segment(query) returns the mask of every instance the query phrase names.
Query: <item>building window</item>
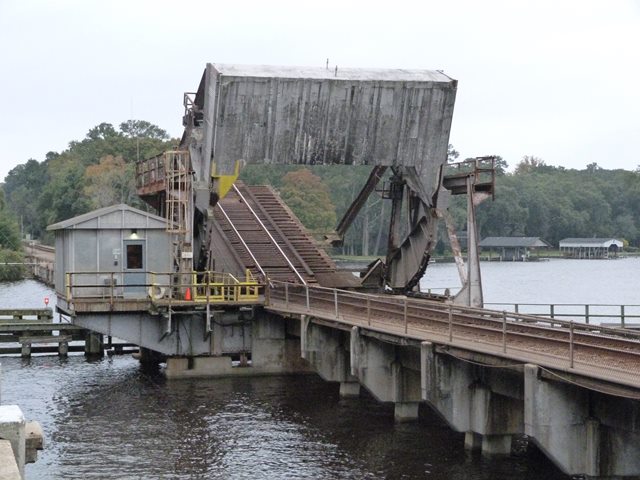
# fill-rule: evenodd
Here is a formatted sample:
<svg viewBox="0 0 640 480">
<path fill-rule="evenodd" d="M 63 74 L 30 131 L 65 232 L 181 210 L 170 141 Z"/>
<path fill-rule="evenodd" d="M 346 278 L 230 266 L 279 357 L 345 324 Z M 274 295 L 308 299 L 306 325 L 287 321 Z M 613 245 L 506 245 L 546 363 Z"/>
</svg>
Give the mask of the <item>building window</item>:
<svg viewBox="0 0 640 480">
<path fill-rule="evenodd" d="M 132 244 L 126 246 L 127 269 L 143 269 L 143 248 L 141 244 Z"/>
</svg>

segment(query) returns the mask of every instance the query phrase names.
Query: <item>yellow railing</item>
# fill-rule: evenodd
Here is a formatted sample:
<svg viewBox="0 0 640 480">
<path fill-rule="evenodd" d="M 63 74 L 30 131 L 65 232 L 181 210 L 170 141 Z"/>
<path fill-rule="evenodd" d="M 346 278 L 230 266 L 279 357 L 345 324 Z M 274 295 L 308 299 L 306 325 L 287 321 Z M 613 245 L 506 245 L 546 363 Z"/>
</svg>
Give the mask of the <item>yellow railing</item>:
<svg viewBox="0 0 640 480">
<path fill-rule="evenodd" d="M 219 302 L 232 302 L 257 301 L 259 297 L 259 284 L 253 277 L 250 271 L 246 269 L 245 276 L 245 280 L 241 281 L 229 273 L 207 272 L 194 272 L 192 283 L 194 287 L 192 294 L 192 300 L 201 302 L 203 301 L 212 303 Z"/>
<path fill-rule="evenodd" d="M 259 302 L 263 284 L 259 284 L 248 269 L 243 279 L 236 278 L 233 274 L 209 271 L 189 273 L 185 275 L 174 272 L 144 272 L 144 279 L 134 284 L 125 281 L 126 272 L 65 272 L 65 294 L 67 302 L 83 299 L 108 299 L 112 302 L 121 299 L 136 299 L 149 298 L 153 301 L 190 301 L 202 303 Z"/>
</svg>

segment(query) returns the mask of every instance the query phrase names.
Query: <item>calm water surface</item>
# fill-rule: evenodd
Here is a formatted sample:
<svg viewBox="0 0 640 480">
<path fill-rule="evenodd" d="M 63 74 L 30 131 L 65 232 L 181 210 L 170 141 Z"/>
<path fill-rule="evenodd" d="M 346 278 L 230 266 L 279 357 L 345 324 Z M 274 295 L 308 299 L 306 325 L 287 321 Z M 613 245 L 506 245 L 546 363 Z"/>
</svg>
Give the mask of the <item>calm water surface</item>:
<svg viewBox="0 0 640 480">
<path fill-rule="evenodd" d="M 551 259 L 547 261 L 529 262 L 482 262 L 481 266 L 484 297 L 485 302 L 532 303 L 582 303 L 640 304 L 640 257 L 606 260 L 585 260 Z M 455 264 L 447 263 L 430 264 L 421 283 L 422 289 L 451 287 L 454 292 L 461 287 Z"/>
<path fill-rule="evenodd" d="M 78 479 L 93 478 L 132 479 L 423 479 L 524 480 L 566 478 L 538 452 L 520 441 L 515 456 L 487 459 L 464 453 L 462 435 L 451 431 L 439 418 L 424 407 L 417 423 L 394 424 L 392 406 L 380 404 L 365 394 L 356 399 L 340 400 L 337 385 L 325 383 L 314 375 L 302 376 L 166 381 L 158 371 L 145 371 L 130 356 L 88 361 L 79 355 L 63 359 L 53 356 L 35 356 L 29 361 L 14 357 L 2 357 L 2 403 L 19 403 L 27 418 L 40 421 L 46 434 L 46 448 L 37 463 L 27 466 L 28 479 Z M 554 261 L 534 263 L 483 263 L 483 278 L 486 302 L 511 302 L 640 303 L 638 292 L 640 259 L 623 259 L 612 261 Z M 43 298 L 53 292 L 34 281 L 0 285 L 0 308 L 43 306 Z M 422 287 L 456 287 L 458 280 L 453 264 L 431 265 Z"/>
</svg>

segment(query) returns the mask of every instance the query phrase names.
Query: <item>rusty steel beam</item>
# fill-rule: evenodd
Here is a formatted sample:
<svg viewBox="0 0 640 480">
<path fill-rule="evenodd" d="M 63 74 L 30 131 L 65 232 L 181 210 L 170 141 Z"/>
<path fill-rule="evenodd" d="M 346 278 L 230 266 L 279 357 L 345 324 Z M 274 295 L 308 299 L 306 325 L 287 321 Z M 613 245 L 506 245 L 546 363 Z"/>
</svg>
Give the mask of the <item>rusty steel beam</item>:
<svg viewBox="0 0 640 480">
<path fill-rule="evenodd" d="M 366 202 L 370 195 L 375 189 L 387 169 L 387 166 L 375 165 L 372 170 L 365 184 L 355 199 L 351 204 L 340 221 L 336 229 L 336 233 L 339 238 L 331 241 L 334 246 L 339 246 L 342 242 L 344 235 L 351 225 Z"/>
</svg>

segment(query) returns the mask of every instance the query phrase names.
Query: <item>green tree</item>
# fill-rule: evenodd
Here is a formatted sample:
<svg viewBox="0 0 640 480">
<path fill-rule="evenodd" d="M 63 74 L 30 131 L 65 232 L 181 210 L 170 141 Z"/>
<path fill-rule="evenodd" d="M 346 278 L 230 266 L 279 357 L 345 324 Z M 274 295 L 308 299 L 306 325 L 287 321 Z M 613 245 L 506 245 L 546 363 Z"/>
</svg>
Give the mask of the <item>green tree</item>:
<svg viewBox="0 0 640 480">
<path fill-rule="evenodd" d="M 122 157 L 116 157 L 109 155 L 102 158 L 97 165 L 92 165 L 86 168 L 84 178 L 85 187 L 83 192 L 90 200 L 92 208 L 100 208 L 116 204 L 123 203 L 131 205 L 140 203 L 136 194 L 134 165 L 126 163 Z"/>
<path fill-rule="evenodd" d="M 23 275 L 23 265 L 10 265 L 23 262 L 22 249 L 19 228 L 15 220 L 7 209 L 6 204 L 2 201 L 0 204 L 0 282 L 11 281 L 15 281 L 21 279 Z M 4 193 L 0 189 L 0 201 L 4 199 Z"/>
<path fill-rule="evenodd" d="M 71 157 L 62 155 L 57 159 L 59 166 L 53 174 L 51 180 L 45 187 L 40 198 L 39 206 L 46 224 L 50 224 L 82 214 L 90 210 L 91 203 L 84 193 L 84 169 L 80 161 Z"/>
<path fill-rule="evenodd" d="M 0 282 L 18 281 L 22 279 L 24 274 L 24 269 L 23 265 L 19 265 L 24 261 L 23 253 L 8 249 L 0 249 Z"/>
<path fill-rule="evenodd" d="M 161 140 L 165 140 L 169 139 L 168 133 L 163 129 L 144 120 L 129 120 L 120 124 L 120 130 L 126 137 L 133 138 L 145 138 Z"/>
<path fill-rule="evenodd" d="M 4 190 L 6 198 L 6 204 L 16 217 L 20 219 L 24 228 L 25 232 L 37 237 L 42 234 L 45 224 L 41 217 L 42 212 L 38 209 L 38 199 L 49 179 L 49 175 L 46 163 L 30 159 L 24 164 L 17 166 L 10 171 L 5 179 Z"/>
<path fill-rule="evenodd" d="M 459 152 L 456 150 L 452 144 L 448 144 L 447 156 L 447 160 L 449 163 L 454 162 L 456 161 L 459 156 Z"/>
<path fill-rule="evenodd" d="M 495 156 L 495 165 L 494 163 L 496 174 L 497 176 L 501 176 L 506 175 L 509 164 L 500 156 Z"/>
<path fill-rule="evenodd" d="M 331 201 L 328 189 L 319 176 L 313 174 L 309 169 L 304 168 L 299 170 L 287 173 L 283 179 L 282 186 L 280 192 L 282 198 L 308 229 L 318 233 L 325 233 L 333 230 L 336 222 L 336 215 L 335 208 Z"/>
<path fill-rule="evenodd" d="M 21 243 L 19 226 L 10 213 L 3 209 L 0 213 L 0 249 L 4 250 L 19 251 L 21 250 Z"/>
<path fill-rule="evenodd" d="M 545 161 L 537 157 L 533 156 L 525 155 L 520 162 L 516 165 L 514 173 L 516 175 L 532 173 L 546 165 Z"/>
<path fill-rule="evenodd" d="M 24 229 L 35 238 L 45 238 L 46 226 L 50 223 L 81 214 L 110 202 L 117 203 L 123 202 L 136 206 L 141 206 L 140 200 L 135 196 L 134 179 L 134 164 L 137 158 L 149 158 L 173 147 L 177 140 L 168 140 L 165 131 L 149 122 L 138 120 L 130 120 L 121 124 L 119 130 L 108 123 L 102 123 L 90 129 L 82 141 L 70 141 L 69 148 L 61 152 L 48 152 L 41 163 L 32 159 L 10 171 L 5 181 L 6 203 L 17 218 L 21 219 Z"/>
</svg>

